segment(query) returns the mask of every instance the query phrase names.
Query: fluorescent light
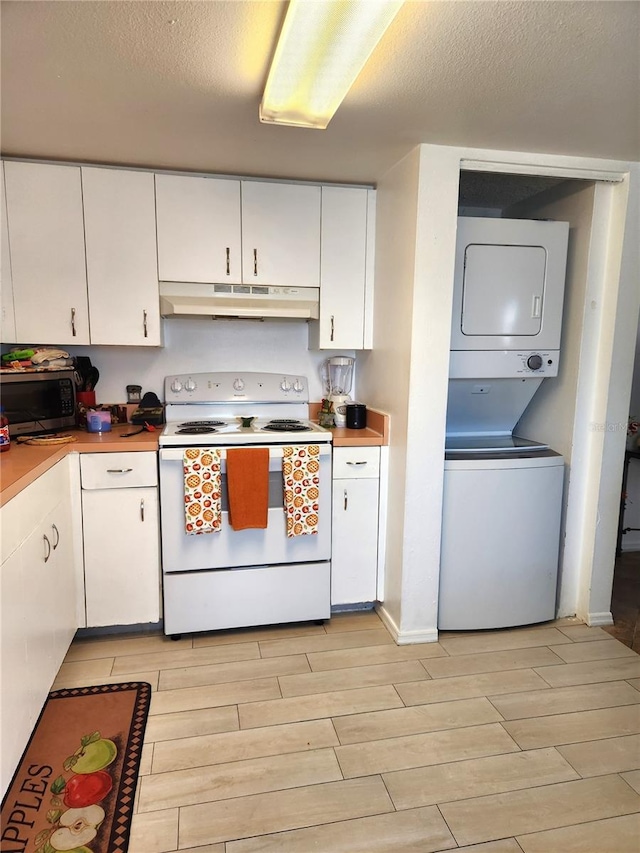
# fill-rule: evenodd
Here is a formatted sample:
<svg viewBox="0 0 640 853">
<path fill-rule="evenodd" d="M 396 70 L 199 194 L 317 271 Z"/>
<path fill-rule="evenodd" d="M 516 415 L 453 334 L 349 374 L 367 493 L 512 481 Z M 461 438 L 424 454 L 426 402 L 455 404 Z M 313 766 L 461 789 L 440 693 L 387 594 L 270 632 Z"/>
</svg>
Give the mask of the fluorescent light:
<svg viewBox="0 0 640 853">
<path fill-rule="evenodd" d="M 260 107 L 260 121 L 265 122 L 322 129 L 326 127 L 379 41 L 402 5 L 403 0 L 291 0 L 280 36 Z"/>
</svg>

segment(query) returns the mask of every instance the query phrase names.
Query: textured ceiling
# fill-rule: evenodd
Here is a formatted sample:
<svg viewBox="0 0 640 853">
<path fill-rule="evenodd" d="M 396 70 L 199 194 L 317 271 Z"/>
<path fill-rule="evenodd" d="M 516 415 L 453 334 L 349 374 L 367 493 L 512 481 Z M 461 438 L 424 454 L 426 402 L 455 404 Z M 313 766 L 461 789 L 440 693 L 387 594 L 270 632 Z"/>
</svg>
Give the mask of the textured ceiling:
<svg viewBox="0 0 640 853">
<path fill-rule="evenodd" d="M 260 125 L 257 108 L 286 3 L 243 0 L 74 2 L 1 0 L 1 148 L 4 155 L 321 180 L 374 182 L 404 153 L 419 142 L 640 160 L 639 47 L 640 2 L 548 0 L 491 0 L 406 3 L 326 131 Z"/>
</svg>

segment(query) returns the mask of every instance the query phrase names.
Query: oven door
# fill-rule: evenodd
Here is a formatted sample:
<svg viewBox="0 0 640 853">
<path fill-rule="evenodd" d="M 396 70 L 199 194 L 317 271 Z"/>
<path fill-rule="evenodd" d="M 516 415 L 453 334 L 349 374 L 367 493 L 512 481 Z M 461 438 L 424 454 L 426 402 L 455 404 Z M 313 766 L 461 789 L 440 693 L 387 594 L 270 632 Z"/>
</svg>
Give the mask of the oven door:
<svg viewBox="0 0 640 853">
<path fill-rule="evenodd" d="M 185 533 L 183 448 L 165 448 L 160 450 L 160 482 L 163 573 L 311 562 L 329 560 L 331 555 L 331 444 L 320 444 L 319 522 L 317 534 L 288 538 L 286 534 L 282 469 L 282 446 L 269 446 L 269 503 L 267 528 L 236 531 L 230 526 L 226 498 L 226 451 L 221 447 L 222 489 L 222 526 L 219 532 L 204 534 Z"/>
</svg>

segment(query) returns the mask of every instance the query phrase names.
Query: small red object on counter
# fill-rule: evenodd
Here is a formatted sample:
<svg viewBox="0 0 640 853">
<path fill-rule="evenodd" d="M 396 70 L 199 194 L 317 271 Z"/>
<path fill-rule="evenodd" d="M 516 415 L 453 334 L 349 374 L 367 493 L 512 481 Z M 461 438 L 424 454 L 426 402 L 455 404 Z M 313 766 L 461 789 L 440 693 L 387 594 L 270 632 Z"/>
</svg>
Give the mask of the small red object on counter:
<svg viewBox="0 0 640 853">
<path fill-rule="evenodd" d="M 0 451 L 8 451 L 10 447 L 9 419 L 4 415 L 4 409 L 0 405 Z"/>
</svg>

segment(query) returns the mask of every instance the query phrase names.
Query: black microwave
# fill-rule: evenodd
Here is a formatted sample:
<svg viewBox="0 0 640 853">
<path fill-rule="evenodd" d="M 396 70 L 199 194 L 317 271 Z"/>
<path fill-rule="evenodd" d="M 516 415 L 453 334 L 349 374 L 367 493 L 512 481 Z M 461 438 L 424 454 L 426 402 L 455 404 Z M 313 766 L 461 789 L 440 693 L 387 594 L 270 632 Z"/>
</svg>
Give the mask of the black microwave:
<svg viewBox="0 0 640 853">
<path fill-rule="evenodd" d="M 46 371 L 30 371 L 0 372 L 0 400 L 9 423 L 9 430 L 12 437 L 23 434 L 33 434 L 53 431 L 70 427 L 76 424 L 74 370 Z"/>
</svg>

